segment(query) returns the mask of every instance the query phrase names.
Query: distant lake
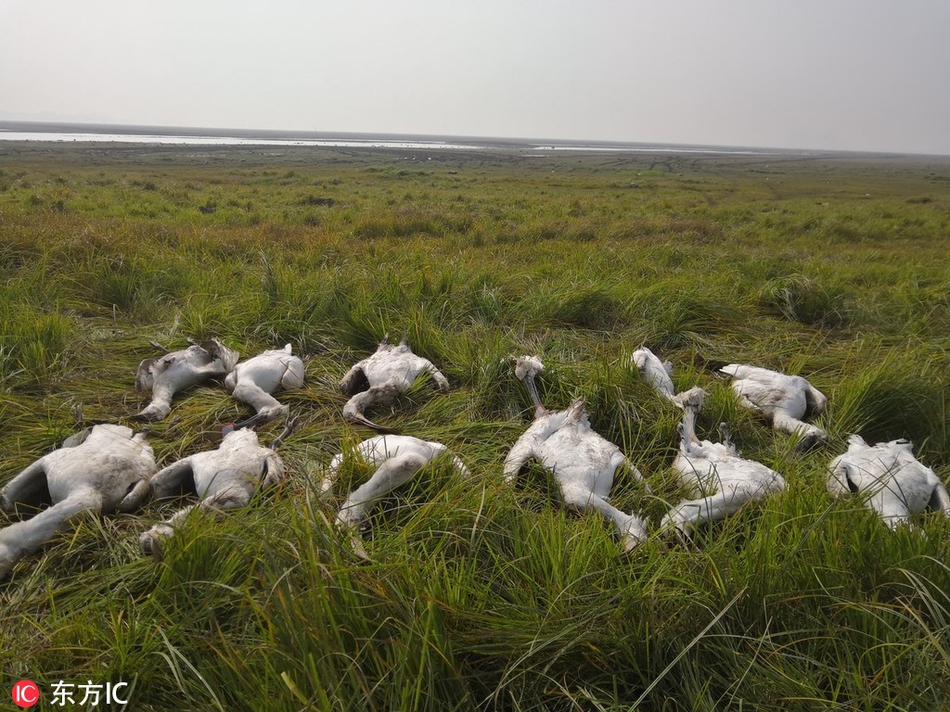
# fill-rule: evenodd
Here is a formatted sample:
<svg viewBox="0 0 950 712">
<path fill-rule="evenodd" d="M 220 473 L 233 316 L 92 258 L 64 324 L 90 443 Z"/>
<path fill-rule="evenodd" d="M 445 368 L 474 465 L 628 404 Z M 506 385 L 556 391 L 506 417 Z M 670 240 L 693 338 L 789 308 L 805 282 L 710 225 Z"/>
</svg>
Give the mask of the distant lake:
<svg viewBox="0 0 950 712">
<path fill-rule="evenodd" d="M 271 131 L 200 129 L 158 129 L 154 127 L 130 127 L 50 124 L 36 125 L 23 122 L 0 122 L 0 141 L 103 143 L 121 143 L 192 146 L 227 146 L 308 147 L 478 151 L 485 150 L 505 150 L 531 154 L 547 154 L 553 152 L 640 153 L 669 153 L 723 155 L 754 155 L 763 156 L 789 154 L 807 155 L 811 152 L 724 147 L 647 144 L 614 142 L 552 141 L 524 139 L 452 138 L 445 137 L 325 134 L 314 134 Z"/>
<path fill-rule="evenodd" d="M 66 133 L 9 131 L 0 130 L 0 140 L 56 142 L 91 142 L 210 146 L 281 146 L 286 147 L 315 146 L 345 148 L 401 148 L 478 150 L 486 147 L 436 141 L 374 140 L 348 139 L 275 139 L 220 136 L 196 136 L 149 134 Z"/>
</svg>

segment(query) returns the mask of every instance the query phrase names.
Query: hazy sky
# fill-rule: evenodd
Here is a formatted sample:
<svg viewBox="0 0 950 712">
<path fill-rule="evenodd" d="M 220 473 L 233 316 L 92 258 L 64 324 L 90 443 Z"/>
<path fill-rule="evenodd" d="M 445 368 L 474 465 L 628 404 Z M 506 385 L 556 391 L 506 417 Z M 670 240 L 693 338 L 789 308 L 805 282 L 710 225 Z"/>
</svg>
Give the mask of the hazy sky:
<svg viewBox="0 0 950 712">
<path fill-rule="evenodd" d="M 70 121 L 158 125 L 606 140 L 950 154 L 950 0 L 481 0 L 475 3 L 445 0 L 0 0 L 0 119 Z"/>
</svg>

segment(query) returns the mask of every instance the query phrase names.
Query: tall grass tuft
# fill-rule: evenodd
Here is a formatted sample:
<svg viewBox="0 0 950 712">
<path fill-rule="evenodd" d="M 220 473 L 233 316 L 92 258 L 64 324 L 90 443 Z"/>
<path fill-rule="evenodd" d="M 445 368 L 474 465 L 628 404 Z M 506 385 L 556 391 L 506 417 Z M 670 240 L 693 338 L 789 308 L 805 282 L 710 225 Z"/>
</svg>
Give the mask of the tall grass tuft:
<svg viewBox="0 0 950 712">
<path fill-rule="evenodd" d="M 886 441 L 901 438 L 911 439 L 917 446 L 917 450 L 946 462 L 949 445 L 946 426 L 949 384 L 940 361 L 936 358 L 922 359 L 915 348 L 888 349 L 859 344 L 855 350 L 862 351 L 862 361 L 869 364 L 843 381 L 832 395 L 833 421 L 841 434 L 858 433 L 869 442 Z"/>
<path fill-rule="evenodd" d="M 758 301 L 763 308 L 790 321 L 795 321 L 807 325 L 839 328 L 849 325 L 852 320 L 848 296 L 843 289 L 823 285 L 803 275 L 797 274 L 771 280 L 759 290 Z"/>
</svg>

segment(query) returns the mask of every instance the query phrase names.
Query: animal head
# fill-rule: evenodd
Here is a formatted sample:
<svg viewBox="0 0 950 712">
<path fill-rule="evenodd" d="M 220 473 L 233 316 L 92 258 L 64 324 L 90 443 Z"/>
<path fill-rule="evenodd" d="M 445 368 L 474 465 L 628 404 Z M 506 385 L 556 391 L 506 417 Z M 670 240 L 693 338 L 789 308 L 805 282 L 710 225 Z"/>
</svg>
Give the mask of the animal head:
<svg viewBox="0 0 950 712">
<path fill-rule="evenodd" d="M 533 378 L 540 374 L 544 368 L 543 364 L 538 356 L 529 356 L 525 355 L 520 357 L 516 360 L 515 372 L 516 378 L 523 381 L 527 378 Z"/>
</svg>

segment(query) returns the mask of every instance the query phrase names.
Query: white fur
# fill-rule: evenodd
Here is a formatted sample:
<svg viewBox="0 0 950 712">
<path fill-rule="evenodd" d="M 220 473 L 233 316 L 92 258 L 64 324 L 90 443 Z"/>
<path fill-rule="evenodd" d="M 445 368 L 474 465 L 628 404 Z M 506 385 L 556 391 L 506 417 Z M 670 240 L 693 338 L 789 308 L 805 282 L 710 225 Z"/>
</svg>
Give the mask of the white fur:
<svg viewBox="0 0 950 712">
<path fill-rule="evenodd" d="M 156 525 L 139 537 L 140 545 L 144 553 L 159 553 L 162 539 L 171 536 L 174 530 L 196 506 L 206 509 L 228 510 L 246 506 L 258 491 L 281 481 L 285 474 L 283 462 L 274 450 L 261 446 L 256 432 L 248 428 L 228 432 L 217 449 L 197 453 L 176 462 L 162 469 L 151 478 L 151 487 L 156 498 L 167 498 L 179 496 L 184 484 L 189 478 L 193 480 L 200 502 L 184 508 L 166 521 Z"/>
<path fill-rule="evenodd" d="M 341 507 L 336 519 L 337 525 L 351 529 L 353 545 L 358 554 L 366 555 L 356 533 L 358 527 L 368 516 L 372 508 L 384 495 L 413 478 L 423 467 L 444 453 L 448 453 L 446 446 L 438 442 L 426 441 L 410 436 L 389 434 L 376 436 L 363 441 L 355 449 L 356 454 L 367 464 L 377 468 L 369 480 L 351 492 Z M 328 467 L 321 486 L 322 492 L 326 495 L 330 493 L 344 459 L 344 454 L 340 453 L 333 458 Z M 468 476 L 468 470 L 460 459 L 449 453 L 454 470 L 463 476 Z"/>
<path fill-rule="evenodd" d="M 404 340 L 394 346 L 384 339 L 372 355 L 360 361 L 351 368 L 340 382 L 340 389 L 343 394 L 351 397 L 344 407 L 343 414 L 347 420 L 360 423 L 377 430 L 386 430 L 365 418 L 364 411 L 372 406 L 388 404 L 408 389 L 422 372 L 428 372 L 442 392 L 449 389 L 448 380 L 430 361 L 413 353 Z"/>
<path fill-rule="evenodd" d="M 855 493 L 864 498 L 865 505 L 878 513 L 889 527 L 894 528 L 908 521 L 909 516 L 920 513 L 929 508 L 950 517 L 950 497 L 945 486 L 931 469 L 925 466 L 914 457 L 911 443 L 905 439 L 868 445 L 859 435 L 850 435 L 847 451 L 830 462 L 827 482 L 829 490 L 835 495 L 847 495 Z"/>
<path fill-rule="evenodd" d="M 135 417 L 140 420 L 153 421 L 163 420 L 170 412 L 172 398 L 177 392 L 199 384 L 211 378 L 225 376 L 233 369 L 239 357 L 237 352 L 227 348 L 214 338 L 200 344 L 194 343 L 186 349 L 168 353 L 162 356 L 143 360 L 139 365 L 135 385 L 138 390 L 152 391 L 152 402 Z"/>
<path fill-rule="evenodd" d="M 241 424 L 245 426 L 271 420 L 287 415 L 288 407 L 279 403 L 272 395 L 279 390 L 296 390 L 303 387 L 305 370 L 302 360 L 291 353 L 291 345 L 287 344 L 283 349 L 268 350 L 246 361 L 237 363 L 225 379 L 225 387 L 237 400 L 248 404 L 255 409 L 256 415 Z"/>
<path fill-rule="evenodd" d="M 738 364 L 730 364 L 719 370 L 732 377 L 732 387 L 742 406 L 760 413 L 768 419 L 775 430 L 801 436 L 804 443 L 824 442 L 827 438 L 825 431 L 814 425 L 803 422 L 806 413 L 819 414 L 824 411 L 827 400 L 826 396 L 816 389 L 804 377 L 788 375 L 760 367 Z"/>
</svg>

